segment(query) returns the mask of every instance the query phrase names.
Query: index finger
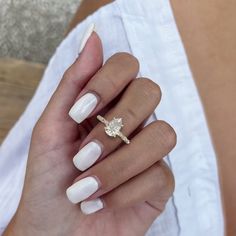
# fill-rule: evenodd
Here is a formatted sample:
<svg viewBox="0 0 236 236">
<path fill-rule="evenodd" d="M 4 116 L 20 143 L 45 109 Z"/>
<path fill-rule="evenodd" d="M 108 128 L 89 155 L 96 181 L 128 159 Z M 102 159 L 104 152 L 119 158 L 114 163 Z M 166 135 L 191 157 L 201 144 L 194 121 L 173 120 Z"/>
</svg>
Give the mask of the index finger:
<svg viewBox="0 0 236 236">
<path fill-rule="evenodd" d="M 68 120 L 68 113 L 76 98 L 80 92 L 83 87 L 100 68 L 103 62 L 103 56 L 101 40 L 100 39 L 96 32 L 93 32 L 89 38 L 81 54 L 64 74 L 62 79 L 53 95 L 50 100 L 46 110 L 45 110 L 44 114 L 53 122 L 58 121 L 63 121 Z"/>
</svg>

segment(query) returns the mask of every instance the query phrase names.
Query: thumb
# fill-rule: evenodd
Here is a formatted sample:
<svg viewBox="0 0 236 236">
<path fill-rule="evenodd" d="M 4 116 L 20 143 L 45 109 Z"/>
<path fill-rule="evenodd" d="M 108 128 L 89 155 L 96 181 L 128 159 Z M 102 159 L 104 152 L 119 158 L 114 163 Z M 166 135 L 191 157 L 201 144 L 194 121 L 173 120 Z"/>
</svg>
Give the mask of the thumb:
<svg viewBox="0 0 236 236">
<path fill-rule="evenodd" d="M 47 106 L 43 115 L 50 119 L 54 121 L 60 120 L 60 122 L 68 118 L 68 113 L 76 98 L 84 86 L 101 67 L 103 63 L 103 57 L 102 44 L 100 38 L 96 32 L 92 31 L 92 34 L 90 31 L 90 35 L 88 38 L 88 31 L 85 35 L 85 40 L 87 37 L 87 42 L 81 41 L 84 46 L 80 54 L 73 64 L 66 70 L 61 81 L 49 102 L 48 106 Z"/>
</svg>

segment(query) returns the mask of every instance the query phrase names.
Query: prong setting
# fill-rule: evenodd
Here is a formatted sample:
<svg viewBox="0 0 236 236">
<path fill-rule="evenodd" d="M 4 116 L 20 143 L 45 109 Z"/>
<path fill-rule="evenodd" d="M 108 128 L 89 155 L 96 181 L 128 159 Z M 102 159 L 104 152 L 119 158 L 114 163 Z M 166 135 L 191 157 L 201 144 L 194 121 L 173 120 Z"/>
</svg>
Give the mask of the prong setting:
<svg viewBox="0 0 236 236">
<path fill-rule="evenodd" d="M 106 134 L 111 137 L 115 137 L 114 138 L 118 136 L 119 137 L 127 144 L 131 143 L 130 142 L 125 135 L 121 132 L 121 128 L 125 126 L 124 125 L 122 121 L 122 118 L 118 118 L 114 117 L 111 121 L 107 121 L 106 119 L 99 115 L 98 114 L 97 119 L 105 125 L 104 129 Z"/>
</svg>

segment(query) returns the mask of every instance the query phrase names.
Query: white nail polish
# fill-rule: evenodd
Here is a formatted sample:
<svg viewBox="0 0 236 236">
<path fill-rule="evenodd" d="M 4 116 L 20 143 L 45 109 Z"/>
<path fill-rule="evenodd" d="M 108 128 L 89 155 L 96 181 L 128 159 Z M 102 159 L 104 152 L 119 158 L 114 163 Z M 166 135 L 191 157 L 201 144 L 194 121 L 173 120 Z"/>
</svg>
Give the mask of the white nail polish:
<svg viewBox="0 0 236 236">
<path fill-rule="evenodd" d="M 80 123 L 86 119 L 91 113 L 95 108 L 98 102 L 98 101 L 97 97 L 93 94 L 92 93 L 88 93 L 84 95 L 72 106 L 72 107 L 69 112 L 69 114 L 73 120 L 74 120 L 78 123 Z"/>
<path fill-rule="evenodd" d="M 102 149 L 101 149 L 100 145 L 95 142 L 91 142 L 86 145 L 74 156 L 73 161 L 74 165 L 80 170 L 83 171 L 87 169 L 93 165 L 102 153 Z"/>
<path fill-rule="evenodd" d="M 93 23 L 91 24 L 90 24 L 83 36 L 83 38 L 82 38 L 79 50 L 79 54 L 81 53 L 85 46 L 88 40 L 95 28 L 95 24 Z"/>
<path fill-rule="evenodd" d="M 68 198 L 71 202 L 75 204 L 80 202 L 84 200 L 90 196 L 98 190 L 99 186 L 98 182 L 97 181 L 94 177 L 87 177 L 83 179 L 82 179 L 75 183 L 66 190 L 66 193 Z"/>
<path fill-rule="evenodd" d="M 102 209 L 103 209 L 104 206 L 103 203 L 100 198 L 97 198 L 97 199 L 89 201 L 83 201 L 80 206 L 81 207 L 81 211 L 85 214 L 87 215 L 90 214 L 94 213 Z"/>
</svg>

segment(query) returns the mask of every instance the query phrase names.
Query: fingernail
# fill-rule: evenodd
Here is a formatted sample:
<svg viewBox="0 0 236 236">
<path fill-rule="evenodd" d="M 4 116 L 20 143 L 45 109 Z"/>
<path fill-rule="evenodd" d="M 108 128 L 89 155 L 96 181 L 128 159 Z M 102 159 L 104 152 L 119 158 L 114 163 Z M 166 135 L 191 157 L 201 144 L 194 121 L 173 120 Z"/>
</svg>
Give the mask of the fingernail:
<svg viewBox="0 0 236 236">
<path fill-rule="evenodd" d="M 91 93 L 87 93 L 78 100 L 72 107 L 69 112 L 69 114 L 73 120 L 74 120 L 78 123 L 80 123 L 86 119 L 91 113 L 95 108 L 98 102 L 98 98 L 93 94 Z"/>
<path fill-rule="evenodd" d="M 74 156 L 73 161 L 74 165 L 80 170 L 83 171 L 87 169 L 93 165 L 102 153 L 102 149 L 101 149 L 100 145 L 95 142 L 91 142 L 86 145 Z"/>
<path fill-rule="evenodd" d="M 95 28 L 95 24 L 93 23 L 91 24 L 90 24 L 83 36 L 81 42 L 79 50 L 79 54 L 81 53 L 85 46 L 88 40 Z"/>
<path fill-rule="evenodd" d="M 98 182 L 97 181 L 94 177 L 87 177 L 83 179 L 82 179 L 75 183 L 66 190 L 66 193 L 68 198 L 71 202 L 75 204 L 80 202 L 84 200 L 90 196 L 98 190 L 99 186 Z"/>
<path fill-rule="evenodd" d="M 103 203 L 100 198 L 97 198 L 97 199 L 89 201 L 83 201 L 80 206 L 82 212 L 87 215 L 90 214 L 94 213 L 102 209 L 103 209 L 104 206 Z"/>
</svg>

